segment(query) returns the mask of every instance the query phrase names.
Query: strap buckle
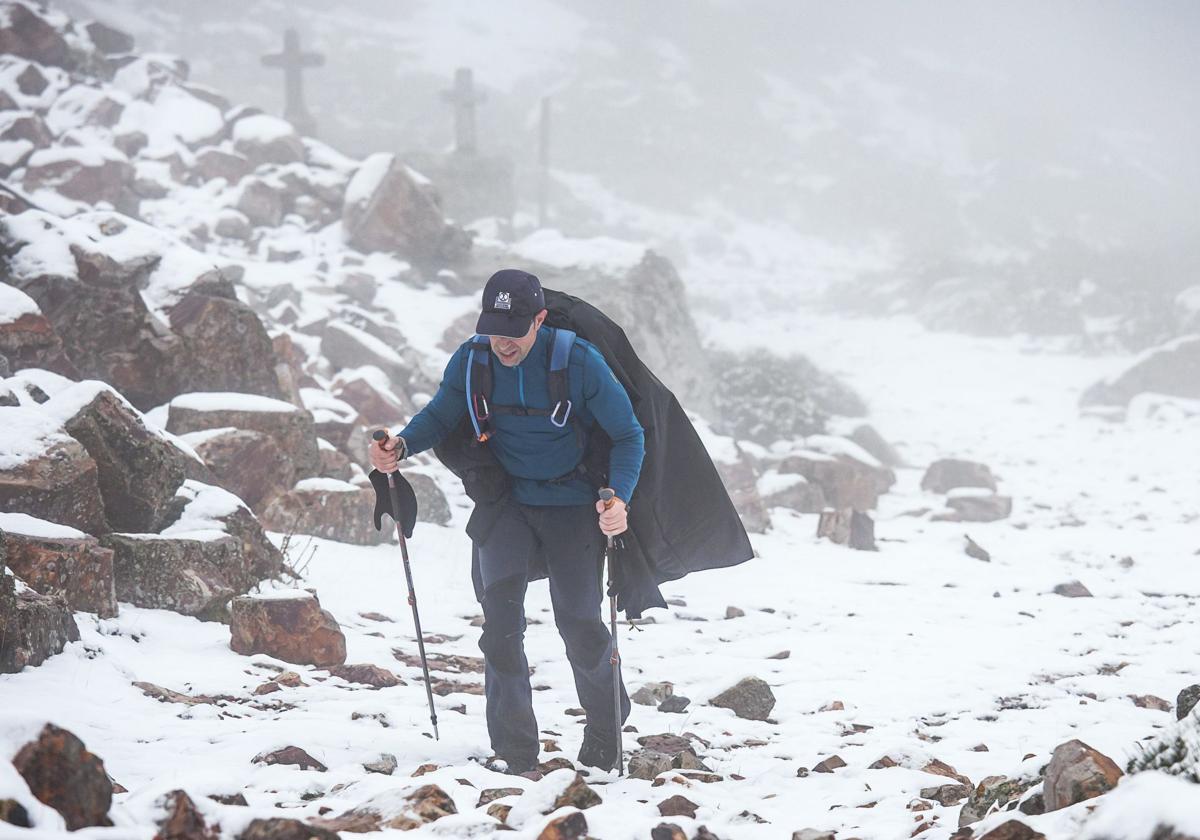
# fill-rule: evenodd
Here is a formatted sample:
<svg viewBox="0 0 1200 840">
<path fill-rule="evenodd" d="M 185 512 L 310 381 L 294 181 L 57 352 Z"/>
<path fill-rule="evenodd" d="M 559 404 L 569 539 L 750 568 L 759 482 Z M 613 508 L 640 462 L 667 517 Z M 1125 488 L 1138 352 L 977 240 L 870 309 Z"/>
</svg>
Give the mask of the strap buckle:
<svg viewBox="0 0 1200 840">
<path fill-rule="evenodd" d="M 569 419 L 573 403 L 569 400 L 565 400 L 565 408 L 562 412 L 561 420 L 557 419 L 561 408 L 563 410 L 564 401 L 559 401 L 549 415 L 550 422 L 557 428 L 564 428 Z"/>
<path fill-rule="evenodd" d="M 480 421 L 485 421 L 490 419 L 490 409 L 486 397 L 480 393 L 473 395 L 475 417 Z"/>
</svg>

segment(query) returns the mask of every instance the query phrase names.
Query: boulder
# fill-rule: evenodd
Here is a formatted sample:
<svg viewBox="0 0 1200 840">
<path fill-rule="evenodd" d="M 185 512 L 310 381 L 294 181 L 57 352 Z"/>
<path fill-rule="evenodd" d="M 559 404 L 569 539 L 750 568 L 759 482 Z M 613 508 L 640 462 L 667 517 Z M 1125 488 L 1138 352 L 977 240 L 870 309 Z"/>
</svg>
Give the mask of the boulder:
<svg viewBox="0 0 1200 840">
<path fill-rule="evenodd" d="M 892 468 L 904 466 L 904 462 L 893 446 L 870 424 L 862 424 L 855 427 L 849 436 L 851 440 L 868 452 L 882 464 Z"/>
<path fill-rule="evenodd" d="M 1046 840 L 1046 835 L 1031 828 L 1018 820 L 1012 819 L 1001 824 L 995 828 L 980 836 L 979 840 Z"/>
<path fill-rule="evenodd" d="M 776 701 L 772 691 L 766 682 L 756 677 L 747 677 L 710 700 L 710 705 L 730 709 L 740 718 L 763 721 L 767 720 Z"/>
<path fill-rule="evenodd" d="M 321 341 L 321 353 L 336 370 L 357 368 L 368 365 L 378 368 L 393 382 L 402 387 L 407 386 L 413 375 L 413 368 L 398 352 L 383 341 L 362 330 L 348 324 L 330 321 L 324 328 Z"/>
<path fill-rule="evenodd" d="M 333 818 L 314 819 L 314 824 L 330 830 L 357 833 L 382 831 L 389 828 L 404 831 L 414 830 L 447 816 L 457 814 L 457 809 L 452 798 L 436 785 L 425 785 L 411 791 L 400 789 L 389 790 L 375 796 L 353 809 Z"/>
<path fill-rule="evenodd" d="M 206 147 L 197 151 L 191 172 L 193 177 L 198 183 L 202 183 L 222 178 L 230 185 L 236 184 L 253 171 L 254 167 L 244 155 L 214 147 Z"/>
<path fill-rule="evenodd" d="M 61 596 L 40 595 L 11 575 L 0 562 L 0 673 L 17 673 L 27 666 L 37 666 L 51 656 L 61 653 L 67 642 L 79 640 L 80 635 L 70 607 Z M 4 558 L 6 536 L 0 532 L 0 560 Z"/>
<path fill-rule="evenodd" d="M 954 521 L 989 522 L 1007 518 L 1012 513 L 1012 499 L 1008 496 L 1002 496 L 985 489 L 964 487 L 951 490 L 947 497 L 946 504 L 948 511 L 936 513 L 930 518 L 935 521 Z"/>
<path fill-rule="evenodd" d="M 860 511 L 870 510 L 876 506 L 879 495 L 889 489 L 895 480 L 894 474 L 855 444 L 840 438 L 813 435 L 806 439 L 806 444 L 817 444 L 834 451 L 830 452 L 805 449 L 784 458 L 777 467 L 780 474 L 795 473 L 821 488 L 828 505 L 835 508 L 850 508 Z"/>
<path fill-rule="evenodd" d="M 571 807 L 583 810 L 603 803 L 601 798 L 584 780 L 581 774 L 575 772 L 573 778 L 565 788 L 555 799 L 552 804 L 544 813 L 550 813 L 564 807 Z"/>
<path fill-rule="evenodd" d="M 233 537 L 224 534 L 202 535 L 198 538 L 152 534 L 113 534 L 102 537 L 102 545 L 113 550 L 114 578 L 117 599 L 142 607 L 169 610 L 207 620 L 224 620 L 228 601 L 237 593 L 230 580 L 232 571 L 238 571 L 243 561 L 240 545 Z"/>
<path fill-rule="evenodd" d="M 362 251 L 386 251 L 397 252 L 416 261 L 441 263 L 458 261 L 466 255 L 461 233 L 445 222 L 436 191 L 428 180 L 406 166 L 392 153 L 376 153 L 365 160 L 348 184 L 344 195 L 342 223 L 348 244 Z"/>
<path fill-rule="evenodd" d="M 7 4 L 4 15 L 0 20 L 0 54 L 16 55 L 45 65 L 68 68 L 72 66 L 71 52 L 66 41 L 58 31 L 29 7 L 21 3 Z"/>
<path fill-rule="evenodd" d="M 53 144 L 53 134 L 42 117 L 33 111 L 12 111 L 0 117 L 0 140 L 11 142 L 25 141 L 30 144 L 32 150 L 46 148 Z"/>
<path fill-rule="evenodd" d="M 253 510 L 263 511 L 270 502 L 290 489 L 296 468 L 288 452 L 279 449 L 273 439 L 264 432 L 230 428 L 185 434 L 184 440 L 191 444 L 212 472 L 217 484 L 240 498 Z"/>
<path fill-rule="evenodd" d="M 962 827 L 979 821 L 992 812 L 1018 800 L 1022 793 L 1037 783 L 1035 779 L 1010 779 L 1001 775 L 985 777 L 971 791 L 967 801 L 962 806 L 959 813 L 958 825 Z"/>
<path fill-rule="evenodd" d="M 289 746 L 278 750 L 261 753 L 252 759 L 252 763 L 268 766 L 277 765 L 296 766 L 303 770 L 313 769 L 319 772 L 327 772 L 328 768 L 321 762 L 310 755 L 307 751 L 295 746 Z"/>
<path fill-rule="evenodd" d="M 415 407 L 404 390 L 393 387 L 385 374 L 377 368 L 365 366 L 354 370 L 340 372 L 334 381 L 333 392 L 337 399 L 351 406 L 358 414 L 359 422 L 370 425 L 385 425 L 398 422 L 415 414 Z"/>
<path fill-rule="evenodd" d="M 1200 684 L 1193 684 L 1181 690 L 1178 695 L 1175 704 L 1176 716 L 1178 720 L 1183 720 L 1200 702 Z"/>
<path fill-rule="evenodd" d="M 437 484 L 434 479 L 427 475 L 409 470 L 402 470 L 402 474 L 412 487 L 418 504 L 418 521 L 444 526 L 449 525 L 451 520 L 451 510 L 445 495 Z"/>
<path fill-rule="evenodd" d="M 1116 787 L 1124 772 L 1108 757 L 1081 741 L 1074 739 L 1057 746 L 1046 769 L 1043 793 L 1046 812 L 1057 810 L 1101 795 Z"/>
<path fill-rule="evenodd" d="M 157 531 L 164 523 L 164 511 L 185 479 L 188 456 L 159 433 L 148 429 L 140 414 L 110 387 L 94 382 L 83 382 L 54 395 L 46 408 L 68 416 L 63 429 L 82 444 L 97 466 L 99 488 L 109 526 L 117 530 L 143 532 Z"/>
<path fill-rule="evenodd" d="M 658 805 L 659 814 L 664 817 L 668 817 L 685 816 L 691 818 L 695 818 L 698 805 L 685 797 L 678 795 L 674 795 L 662 801 Z"/>
<path fill-rule="evenodd" d="M 238 240 L 244 242 L 250 240 L 253 232 L 251 224 L 247 216 L 239 211 L 231 209 L 225 209 L 219 213 L 212 227 L 213 234 L 218 237 Z"/>
<path fill-rule="evenodd" d="M 771 469 L 757 479 L 756 488 L 765 508 L 782 507 L 802 513 L 817 513 L 823 510 L 827 505 L 824 493 L 819 485 L 813 483 L 796 473 L 781 473 Z"/>
<path fill-rule="evenodd" d="M 931 492 L 942 494 L 957 488 L 985 488 L 992 491 L 997 489 L 996 481 L 988 465 L 978 462 L 953 458 L 937 460 L 928 467 L 921 481 L 921 489 Z"/>
<path fill-rule="evenodd" d="M 0 513 L 0 531 L 4 536 L 7 552 L 6 563 L 18 577 L 37 591 L 47 595 L 61 595 L 72 610 L 92 612 L 103 618 L 116 617 L 118 609 L 114 589 L 112 551 L 102 547 L 97 539 L 74 529 L 36 519 L 24 514 Z"/>
<path fill-rule="evenodd" d="M 674 685 L 669 682 L 651 682 L 643 685 L 630 695 L 631 701 L 639 705 L 656 706 L 672 696 L 674 692 Z"/>
<path fill-rule="evenodd" d="M 318 440 L 320 463 L 320 470 L 319 477 L 330 478 L 349 482 L 355 474 L 350 458 L 331 443 L 323 439 Z"/>
<path fill-rule="evenodd" d="M 84 28 L 89 38 L 98 51 L 105 55 L 118 55 L 132 52 L 135 45 L 134 38 L 127 33 L 107 25 L 99 21 L 90 21 Z"/>
<path fill-rule="evenodd" d="M 233 147 L 256 167 L 266 163 L 285 164 L 304 160 L 305 150 L 300 138 L 291 124 L 280 118 L 264 114 L 245 116 L 234 123 L 232 131 Z"/>
<path fill-rule="evenodd" d="M 346 657 L 345 638 L 332 614 L 322 609 L 314 593 L 304 590 L 285 590 L 269 596 L 242 596 L 234 599 L 232 608 L 231 649 L 244 655 L 263 653 L 293 664 L 311 664 L 320 667 L 344 664 Z"/>
<path fill-rule="evenodd" d="M 370 515 L 374 508 L 375 500 L 374 490 L 335 479 L 311 478 L 300 482 L 289 492 L 275 499 L 262 513 L 262 522 L 268 530 L 286 534 L 297 533 L 361 545 L 375 545 L 392 541 L 392 531 L 389 526 L 376 531 Z"/>
<path fill-rule="evenodd" d="M 316 475 L 321 467 L 312 414 L 284 401 L 256 395 L 218 392 L 185 394 L 171 400 L 168 413 L 167 430 L 174 434 L 178 434 L 231 427 L 266 434 L 291 465 L 291 475 L 285 474 L 290 484 L 302 478 Z"/>
<path fill-rule="evenodd" d="M 759 494 L 754 463 L 749 457 L 739 451 L 737 460 L 716 460 L 714 464 L 729 495 L 746 529 L 753 533 L 765 533 L 770 526 L 770 517 L 763 499 Z"/>
<path fill-rule="evenodd" d="M 95 462 L 79 442 L 61 433 L 53 433 L 43 438 L 39 445 L 14 464 L 10 460 L 0 472 L 0 510 L 20 512 L 96 535 L 109 531 L 98 483 L 98 470 Z M 0 421 L 29 417 L 31 410 L 19 408 L 2 408 L 0 412 Z M 13 418 L 5 418 L 11 412 Z"/>
<path fill-rule="evenodd" d="M 260 178 L 248 178 L 242 182 L 235 205 L 235 208 L 247 218 L 251 224 L 257 227 L 276 227 L 281 223 L 285 209 L 282 190 Z"/>
<path fill-rule="evenodd" d="M 287 818 L 257 818 L 252 820 L 242 832 L 236 836 L 236 840 L 340 840 L 340 836 L 335 832 L 322 827 L 314 823 L 306 823 L 299 820 Z"/>
<path fill-rule="evenodd" d="M 189 391 L 238 392 L 282 399 L 284 395 L 276 374 L 276 360 L 272 342 L 259 318 L 249 307 L 237 300 L 193 291 L 169 309 L 170 328 L 182 338 L 194 363 L 180 373 L 180 388 Z"/>
<path fill-rule="evenodd" d="M 31 793 L 41 802 L 55 809 L 62 816 L 69 831 L 95 826 L 113 826 L 107 815 L 111 805 L 113 786 L 105 771 L 103 760 L 88 751 L 82 741 L 69 731 L 48 723 L 39 734 L 37 739 L 23 746 L 12 759 L 13 766 L 29 786 Z"/>
<path fill-rule="evenodd" d="M 585 840 L 588 836 L 588 827 L 585 815 L 580 811 L 574 811 L 549 821 L 538 836 L 536 840 Z"/>
<path fill-rule="evenodd" d="M 41 314 L 32 298 L 12 286 L 0 285 L 0 354 L 7 358 L 12 371 L 28 368 L 40 368 L 52 371 L 73 379 L 79 377 L 79 373 L 66 355 L 61 340 L 47 318 Z"/>
<path fill-rule="evenodd" d="M 818 538 L 827 538 L 836 543 L 859 550 L 878 551 L 874 536 L 874 522 L 868 514 L 849 508 L 838 510 L 828 508 L 821 511 L 818 521 L 817 534 Z"/>
<path fill-rule="evenodd" d="M 1135 395 L 1149 392 L 1191 399 L 1200 399 L 1200 335 L 1194 334 L 1179 337 L 1144 354 L 1130 367 L 1122 373 L 1096 383 L 1087 389 L 1079 401 L 1083 406 L 1096 405 L 1126 406 Z"/>
<path fill-rule="evenodd" d="M 128 192 L 133 183 L 135 174 L 134 168 L 127 158 L 115 149 L 101 146 L 70 146 L 39 150 L 32 155 L 27 163 L 23 183 L 26 190 L 31 192 L 42 189 L 51 190 L 63 196 L 93 205 L 105 202 L 129 209 Z"/>
</svg>

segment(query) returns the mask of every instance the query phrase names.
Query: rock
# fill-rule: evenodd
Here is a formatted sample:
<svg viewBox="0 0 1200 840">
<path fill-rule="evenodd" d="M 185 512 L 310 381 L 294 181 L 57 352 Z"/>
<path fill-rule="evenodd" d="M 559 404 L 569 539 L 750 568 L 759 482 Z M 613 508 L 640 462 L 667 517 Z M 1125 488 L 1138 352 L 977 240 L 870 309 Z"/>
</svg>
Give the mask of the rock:
<svg viewBox="0 0 1200 840">
<path fill-rule="evenodd" d="M 995 479 L 989 467 L 983 463 L 960 459 L 940 459 L 929 465 L 921 481 L 921 489 L 935 493 L 944 494 L 955 488 L 984 488 L 993 492 L 998 488 Z"/>
<path fill-rule="evenodd" d="M 766 721 L 776 701 L 768 683 L 756 677 L 748 677 L 710 700 L 710 705 L 733 710 L 736 716 L 747 719 Z"/>
<path fill-rule="evenodd" d="M 673 684 L 669 682 L 655 682 L 645 684 L 635 691 L 630 697 L 631 701 L 641 705 L 656 706 L 673 695 Z"/>
<path fill-rule="evenodd" d="M 1082 406 L 1101 405 L 1126 406 L 1135 395 L 1148 392 L 1190 399 L 1200 399 L 1200 335 L 1185 335 L 1170 341 L 1141 356 L 1130 368 L 1118 375 L 1094 384 L 1083 393 L 1080 400 Z"/>
<path fill-rule="evenodd" d="M 218 826 L 210 826 L 186 792 L 182 790 L 175 790 L 163 796 L 155 803 L 160 812 L 165 812 L 166 816 L 158 822 L 158 830 L 155 835 L 156 840 L 218 840 L 220 831 Z"/>
<path fill-rule="evenodd" d="M 980 836 L 979 840 L 1046 840 L 1046 835 L 1033 829 L 1017 820 L 1009 820 Z"/>
<path fill-rule="evenodd" d="M 224 620 L 228 601 L 237 593 L 230 577 L 244 565 L 240 544 L 231 536 L 192 538 L 185 536 L 163 536 L 155 534 L 113 534 L 103 536 L 101 543 L 113 551 L 114 580 L 117 599 L 142 607 L 169 610 L 207 620 Z"/>
<path fill-rule="evenodd" d="M 46 435 L 44 448 L 21 463 L 0 471 L 0 509 L 12 512 L 22 512 L 38 518 L 68 526 L 90 534 L 101 534 L 109 531 L 99 490 L 97 465 L 80 443 L 62 433 Z M 0 410 L 1 418 L 9 409 Z"/>
<path fill-rule="evenodd" d="M 1172 705 L 1168 700 L 1152 695 L 1136 695 L 1130 694 L 1129 697 L 1137 707 L 1153 710 L 1167 712 L 1171 711 Z"/>
<path fill-rule="evenodd" d="M 4 822 L 18 827 L 27 828 L 32 828 L 33 826 L 27 811 L 23 805 L 14 799 L 9 798 L 7 799 L 0 799 L 0 822 Z"/>
<path fill-rule="evenodd" d="M 332 831 L 359 832 L 379 831 L 390 828 L 402 831 L 413 830 L 446 816 L 456 814 L 457 810 L 453 800 L 438 785 L 425 785 L 411 792 L 387 791 L 344 813 L 335 818 L 313 820 L 315 824 Z"/>
<path fill-rule="evenodd" d="M 71 534 L 73 530 L 55 526 L 30 518 L 32 527 L 21 528 L 13 523 L 20 515 L 0 514 L 0 532 L 4 532 L 7 551 L 6 563 L 16 575 L 37 591 L 49 595 L 61 595 L 72 609 L 96 613 L 98 617 L 109 618 L 117 615 L 113 573 L 113 551 L 101 547 L 97 539 L 78 532 L 66 536 L 38 536 L 39 533 L 53 533 L 55 529 Z"/>
<path fill-rule="evenodd" d="M 663 822 L 651 829 L 651 840 L 689 840 L 685 831 L 677 824 Z"/>
<path fill-rule="evenodd" d="M 969 778 L 955 770 L 953 767 L 938 759 L 932 759 L 921 768 L 921 772 L 942 776 L 953 779 L 964 785 L 971 786 L 971 782 Z M 885 756 L 881 761 L 891 761 L 890 757 Z M 898 766 L 895 762 L 883 766 Z"/>
<path fill-rule="evenodd" d="M 809 449 L 788 456 L 779 463 L 778 470 L 780 474 L 795 473 L 821 488 L 827 504 L 834 508 L 851 508 L 860 512 L 875 508 L 880 494 L 887 491 L 895 481 L 895 473 L 881 465 L 854 444 L 844 439 L 821 436 L 809 436 L 820 445 L 827 444 L 834 454 Z"/>
<path fill-rule="evenodd" d="M 827 538 L 836 543 L 846 545 L 853 549 L 873 551 L 878 550 L 874 538 L 874 523 L 868 514 L 848 508 L 837 510 L 827 508 L 821 512 L 818 522 L 817 536 Z"/>
<path fill-rule="evenodd" d="M 486 813 L 494 818 L 503 824 L 506 824 L 512 808 L 509 804 L 493 803 L 487 807 Z"/>
<path fill-rule="evenodd" d="M 675 795 L 666 799 L 659 803 L 658 808 L 660 815 L 664 817 L 681 816 L 692 818 L 696 817 L 697 804 L 680 795 Z"/>
<path fill-rule="evenodd" d="M 673 769 L 671 756 L 648 749 L 641 749 L 633 752 L 629 757 L 626 768 L 628 777 L 634 779 L 653 780 L 660 774 Z"/>
<path fill-rule="evenodd" d="M 491 803 L 498 799 L 511 796 L 520 796 L 524 791 L 520 788 L 508 787 L 510 788 L 491 788 L 482 790 L 478 799 L 476 807 L 482 807 Z"/>
<path fill-rule="evenodd" d="M 746 529 L 753 533 L 765 533 L 770 526 L 770 518 L 766 503 L 759 492 L 755 464 L 749 457 L 739 451 L 737 460 L 732 462 L 721 460 L 715 462 L 716 469 Z"/>
<path fill-rule="evenodd" d="M 270 752 L 259 754 L 253 758 L 251 763 L 265 765 L 288 765 L 297 766 L 302 770 L 314 769 L 319 772 L 327 772 L 327 767 L 304 750 L 295 746 L 289 746 L 284 748 Z"/>
<path fill-rule="evenodd" d="M 340 840 L 338 834 L 314 824 L 305 823 L 295 819 L 281 818 L 259 819 L 252 820 L 244 830 L 237 836 L 236 840 Z"/>
<path fill-rule="evenodd" d="M 728 606 L 726 610 L 725 617 L 728 620 L 746 616 L 744 610 L 734 606 Z"/>
<path fill-rule="evenodd" d="M 370 515 L 375 503 L 375 490 L 334 479 L 315 478 L 301 481 L 289 492 L 275 499 L 263 512 L 261 519 L 266 529 L 284 533 L 297 533 L 361 545 L 376 545 L 391 542 L 394 532 L 387 518 L 381 530 L 376 530 Z"/>
<path fill-rule="evenodd" d="M 48 406 L 68 405 L 86 400 L 64 425 L 65 431 L 81 443 L 97 465 L 99 487 L 109 525 L 118 531 L 155 532 L 164 524 L 165 512 L 185 478 L 187 455 L 159 434 L 148 429 L 140 415 L 110 388 L 93 383 L 81 383 L 55 395 Z"/>
<path fill-rule="evenodd" d="M 319 477 L 332 478 L 343 481 L 350 481 L 355 475 L 351 459 L 339 450 L 331 443 L 323 439 L 318 439 L 320 466 Z"/>
<path fill-rule="evenodd" d="M 602 800 L 584 780 L 582 776 L 576 772 L 573 780 L 554 801 L 552 807 L 544 813 L 550 813 L 560 808 L 571 807 L 583 810 L 601 804 Z"/>
<path fill-rule="evenodd" d="M 243 180 L 234 206 L 236 210 L 244 215 L 254 227 L 279 227 L 284 215 L 284 199 L 280 189 L 259 178 L 250 177 Z"/>
<path fill-rule="evenodd" d="M 692 741 L 685 737 L 666 733 L 642 736 L 637 739 L 639 744 L 646 749 L 666 755 L 672 759 L 684 752 L 692 750 Z"/>
<path fill-rule="evenodd" d="M 92 826 L 113 826 L 107 815 L 111 804 L 113 789 L 101 759 L 88 751 L 82 741 L 71 732 L 47 723 L 36 740 L 24 745 L 12 759 L 13 766 L 25 781 L 33 795 L 41 802 L 55 809 L 64 819 L 68 831 Z"/>
<path fill-rule="evenodd" d="M 1066 597 L 1094 597 L 1088 588 L 1078 580 L 1074 580 L 1068 582 L 1059 584 L 1054 587 L 1053 593 Z"/>
<path fill-rule="evenodd" d="M 222 178 L 230 185 L 236 184 L 253 171 L 254 167 L 244 155 L 214 147 L 206 147 L 197 151 L 191 171 L 192 175 L 201 183 Z"/>
<path fill-rule="evenodd" d="M 986 562 L 990 562 L 991 557 L 989 553 L 975 542 L 969 535 L 963 535 L 966 541 L 966 545 L 964 550 L 967 555 L 973 558 Z"/>
<path fill-rule="evenodd" d="M 824 773 L 831 773 L 835 770 L 848 765 L 839 756 L 834 755 L 814 765 L 813 772 Z"/>
<path fill-rule="evenodd" d="M 673 695 L 667 698 L 657 706 L 659 712 L 670 713 L 680 713 L 684 712 L 690 703 L 690 699 L 680 695 Z"/>
<path fill-rule="evenodd" d="M 836 832 L 807 828 L 792 833 L 792 840 L 836 840 Z"/>
<path fill-rule="evenodd" d="M 345 638 L 332 614 L 322 609 L 315 595 L 302 589 L 273 597 L 243 596 L 234 599 L 232 606 L 231 649 L 244 655 L 263 653 L 294 664 L 311 664 L 321 667 L 344 664 L 346 656 Z"/>
<path fill-rule="evenodd" d="M 18 3 L 7 10 L 4 18 L 0 20 L 0 53 L 15 55 L 45 65 L 70 69 L 72 65 L 70 50 L 67 43 L 58 31 L 29 7 Z"/>
<path fill-rule="evenodd" d="M 272 342 L 259 318 L 249 307 L 237 300 L 191 291 L 169 310 L 170 327 L 185 341 L 189 355 L 197 362 L 180 372 L 179 390 L 198 392 L 234 392 L 283 399 L 284 394 L 275 371 L 277 362 Z M 192 288 L 202 285 L 208 277 L 200 276 Z"/>
<path fill-rule="evenodd" d="M 396 686 L 403 684 L 396 675 L 387 669 L 370 664 L 348 664 L 333 666 L 328 669 L 332 675 L 350 682 L 368 685 L 377 689 Z"/>
<path fill-rule="evenodd" d="M 61 653 L 67 643 L 80 640 L 80 635 L 70 607 L 61 596 L 40 595 L 14 578 L 0 562 L 0 673 L 19 673 L 24 667 L 40 665 L 51 656 Z M 0 561 L 3 560 L 5 536 L 0 533 Z"/>
<path fill-rule="evenodd" d="M 170 402 L 166 429 L 174 435 L 230 427 L 264 433 L 271 439 L 280 453 L 285 453 L 291 466 L 290 485 L 303 478 L 316 475 L 321 465 L 312 415 L 307 411 L 285 402 L 261 396 L 235 393 L 183 394 Z"/>
<path fill-rule="evenodd" d="M 1046 770 L 1043 791 L 1046 812 L 1054 811 L 1100 795 L 1116 787 L 1123 773 L 1111 759 L 1079 740 L 1074 739 L 1056 747 Z"/>
<path fill-rule="evenodd" d="M 871 764 L 867 769 L 884 769 L 899 766 L 898 762 L 897 762 L 889 756 L 885 755 Z"/>
<path fill-rule="evenodd" d="M 785 660 L 790 658 L 790 650 L 784 650 L 768 656 L 767 658 L 773 660 Z"/>
<path fill-rule="evenodd" d="M 98 21 L 91 21 L 85 25 L 84 29 L 92 43 L 100 53 L 110 56 L 129 53 L 133 51 L 135 45 L 134 38 L 130 35 Z"/>
<path fill-rule="evenodd" d="M 234 123 L 232 134 L 233 144 L 237 152 L 243 155 L 256 167 L 267 163 L 284 164 L 303 161 L 305 156 L 303 143 L 290 123 L 276 117 L 263 114 L 245 116 Z"/>
<path fill-rule="evenodd" d="M 922 798 L 933 800 L 946 807 L 957 805 L 971 795 L 972 789 L 969 785 L 955 784 L 947 784 L 934 787 L 921 789 L 919 794 Z"/>
<path fill-rule="evenodd" d="M 1195 708 L 1200 700 L 1200 684 L 1194 684 L 1182 689 L 1177 698 L 1175 705 L 1177 719 L 1181 720 L 1188 716 L 1191 711 Z"/>
<path fill-rule="evenodd" d="M 588 833 L 588 828 L 585 816 L 581 811 L 576 811 L 549 821 L 536 840 L 586 840 Z"/>
<path fill-rule="evenodd" d="M 58 147 L 36 151 L 28 160 L 23 183 L 26 190 L 31 192 L 43 189 L 54 191 L 65 197 L 90 204 L 108 202 L 120 208 L 130 209 L 129 190 L 134 181 L 135 170 L 126 157 L 112 147 L 90 146 L 86 147 Z"/>
<path fill-rule="evenodd" d="M 947 511 L 934 514 L 930 519 L 934 521 L 956 521 L 989 522 L 1007 518 L 1012 512 L 1012 497 L 999 495 L 986 490 L 971 488 L 958 488 L 951 491 L 946 500 Z"/>
<path fill-rule="evenodd" d="M 1002 808 L 1037 782 L 1031 779 L 1009 779 L 1003 776 L 998 775 L 986 777 L 974 787 L 967 801 L 960 810 L 958 824 L 960 828 L 983 819 L 996 806 Z"/>
<path fill-rule="evenodd" d="M 398 766 L 396 756 L 384 753 L 380 755 L 378 759 L 363 764 L 363 768 L 368 772 L 391 776 Z"/>
<path fill-rule="evenodd" d="M 887 442 L 879 432 L 872 426 L 868 424 L 862 424 L 855 427 L 849 437 L 853 441 L 884 465 L 892 468 L 904 466 L 904 462 L 891 444 Z"/>
<path fill-rule="evenodd" d="M 208 798 L 221 804 L 232 806 L 248 807 L 248 803 L 243 794 L 239 793 L 233 794 L 209 794 Z"/>
<path fill-rule="evenodd" d="M 289 453 L 278 448 L 275 441 L 264 432 L 230 428 L 192 433 L 184 437 L 211 470 L 215 480 L 220 486 L 242 499 L 251 509 L 262 511 L 271 501 L 287 492 L 294 484 L 293 479 L 297 471 Z"/>
<path fill-rule="evenodd" d="M 430 183 L 407 167 L 392 153 L 376 153 L 365 160 L 347 186 L 344 198 L 342 223 L 348 243 L 361 251 L 394 251 L 420 262 L 453 263 L 465 256 L 462 237 L 444 219 L 438 196 Z"/>
<path fill-rule="evenodd" d="M 9 360 L 11 372 L 27 368 L 39 368 L 49 370 L 72 379 L 79 379 L 79 373 L 66 354 L 61 340 L 48 319 L 39 312 L 26 312 L 10 320 L 0 317 L 0 353 Z M 28 307 L 36 309 L 36 303 L 27 295 L 12 287 L 0 285 L 0 301 L 6 306 L 12 306 L 27 302 Z"/>
<path fill-rule="evenodd" d="M 352 407 L 359 415 L 359 421 L 368 425 L 383 426 L 399 422 L 415 413 L 415 407 L 405 393 L 392 387 L 386 375 L 377 368 L 367 366 L 339 374 L 334 383 L 334 396 Z"/>
</svg>

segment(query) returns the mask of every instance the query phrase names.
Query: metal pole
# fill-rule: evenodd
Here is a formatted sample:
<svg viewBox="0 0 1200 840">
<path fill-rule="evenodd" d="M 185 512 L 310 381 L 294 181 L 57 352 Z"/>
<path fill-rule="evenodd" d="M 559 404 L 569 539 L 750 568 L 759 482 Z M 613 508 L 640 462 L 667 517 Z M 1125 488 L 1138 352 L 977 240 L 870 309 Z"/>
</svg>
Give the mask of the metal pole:
<svg viewBox="0 0 1200 840">
<path fill-rule="evenodd" d="M 623 738 L 621 714 L 620 679 L 620 659 L 617 628 L 617 608 L 616 591 L 613 584 L 614 576 L 613 564 L 614 540 L 613 536 L 607 536 L 606 550 L 607 584 L 610 606 L 610 629 L 612 640 L 612 655 L 610 661 L 613 677 L 614 721 L 614 728 L 616 743 L 618 747 L 617 767 L 619 776 L 624 776 L 623 761 Z M 607 509 L 611 507 L 615 494 L 613 490 L 605 488 L 598 492 Z"/>
<path fill-rule="evenodd" d="M 419 651 L 435 740 L 440 740 L 427 659 L 420 621 L 417 601 L 406 542 L 401 520 L 401 505 L 395 479 L 396 472 L 387 474 L 393 517 L 401 549 L 403 564 L 408 590 L 408 601 L 411 606 Z M 373 437 L 382 444 L 388 437 L 387 432 L 378 429 Z"/>
</svg>

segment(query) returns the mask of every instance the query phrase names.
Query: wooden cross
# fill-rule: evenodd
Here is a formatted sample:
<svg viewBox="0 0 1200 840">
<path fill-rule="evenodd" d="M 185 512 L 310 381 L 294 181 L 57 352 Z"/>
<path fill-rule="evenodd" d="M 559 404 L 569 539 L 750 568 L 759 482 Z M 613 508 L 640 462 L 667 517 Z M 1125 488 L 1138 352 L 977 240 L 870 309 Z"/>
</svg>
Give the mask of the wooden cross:
<svg viewBox="0 0 1200 840">
<path fill-rule="evenodd" d="M 468 68 L 460 68 L 456 71 L 454 89 L 442 92 L 442 99 L 455 107 L 455 118 L 456 152 L 462 154 L 472 154 L 476 153 L 475 105 L 485 102 L 485 96 L 474 91 L 472 70 Z"/>
<path fill-rule="evenodd" d="M 302 69 L 322 66 L 324 62 L 324 55 L 313 52 L 301 52 L 298 33 L 294 28 L 288 28 L 284 35 L 284 48 L 282 53 L 262 56 L 263 65 L 271 67 L 283 67 L 285 74 L 285 86 L 286 100 L 284 116 L 301 134 L 310 135 L 315 134 L 315 121 L 308 111 L 304 102 L 302 84 Z"/>
</svg>

